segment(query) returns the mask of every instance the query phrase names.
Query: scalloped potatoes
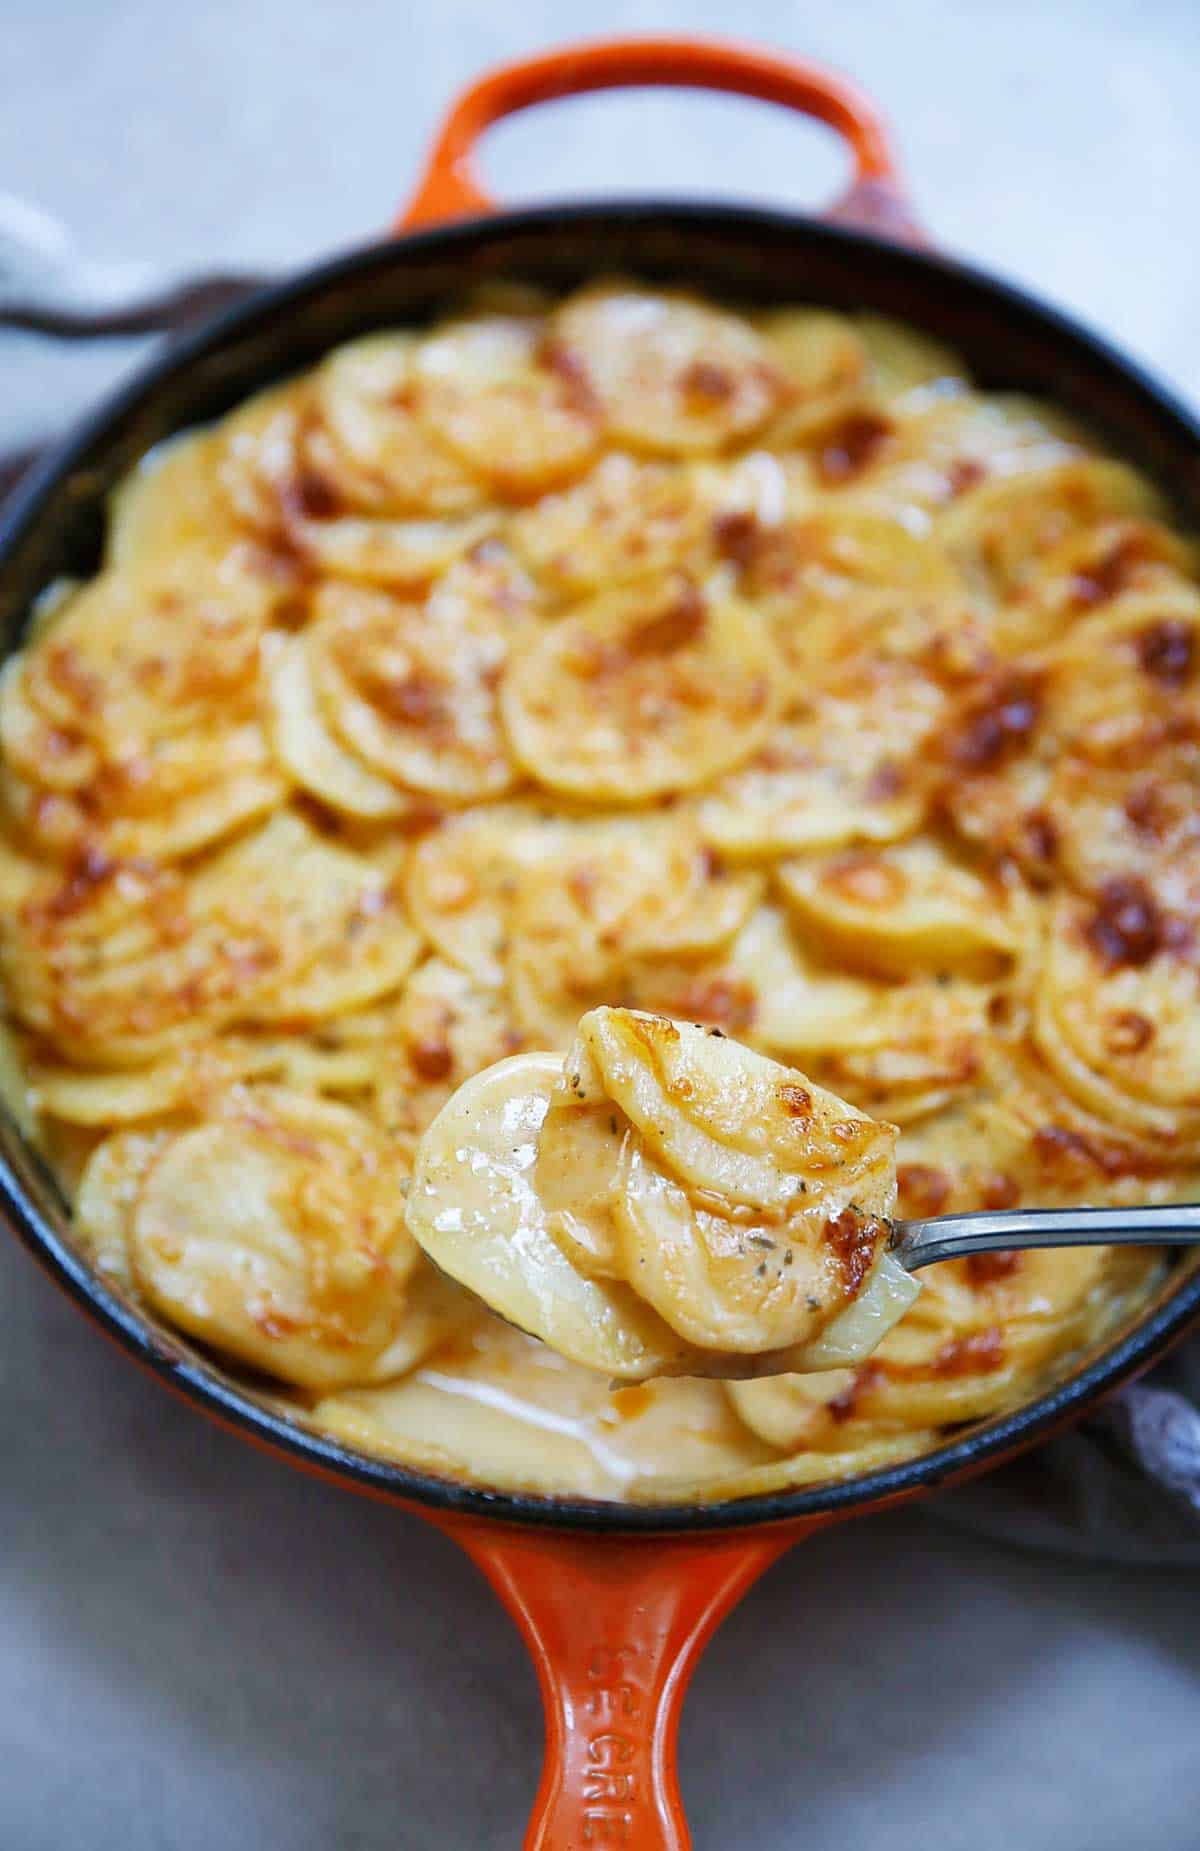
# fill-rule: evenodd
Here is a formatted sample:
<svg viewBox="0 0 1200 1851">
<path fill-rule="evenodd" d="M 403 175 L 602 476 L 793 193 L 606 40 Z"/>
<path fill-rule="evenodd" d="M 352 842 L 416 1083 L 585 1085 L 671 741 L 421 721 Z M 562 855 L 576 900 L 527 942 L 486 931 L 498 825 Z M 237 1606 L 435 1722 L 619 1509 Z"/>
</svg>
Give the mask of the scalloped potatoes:
<svg viewBox="0 0 1200 1851">
<path fill-rule="evenodd" d="M 800 304 L 750 312 L 620 277 L 551 301 L 528 289 L 495 289 L 432 326 L 377 329 L 141 461 L 117 491 L 97 576 L 48 588 L 0 681 L 0 1048 L 4 1097 L 74 1200 L 76 1234 L 108 1288 L 347 1443 L 484 1483 L 639 1499 L 729 1497 L 870 1469 L 1027 1395 L 1135 1305 L 1159 1274 L 1155 1255 L 1070 1252 L 925 1273 L 922 1297 L 863 1362 L 893 1313 L 882 1257 L 837 1317 L 812 1229 L 778 1182 L 795 1174 L 766 1098 L 712 1076 L 739 1053 L 695 1022 L 812 1075 L 811 1095 L 894 1125 L 898 1211 L 1192 1197 L 1200 1177 L 1194 938 L 1200 921 L 1200 557 L 1145 481 L 1052 405 L 974 388 L 960 357 L 899 323 Z M 457 1178 L 518 1323 L 538 1329 L 556 1280 L 576 1363 L 510 1328 L 416 1252 L 406 1218 L 412 1159 L 467 1089 L 531 1125 L 529 1168 L 497 1146 L 494 1170 Z M 575 1065 L 587 1097 L 562 1095 L 563 1060 L 587 1011 L 609 1024 L 666 1015 L 702 1056 L 692 1108 L 680 1111 L 670 1050 L 599 1044 Z M 610 1393 L 611 1376 L 670 1368 L 746 1374 L 783 1349 L 817 1372 L 758 1381 L 672 1376 Z M 526 1229 L 530 1267 L 514 1269 L 504 1225 Z M 739 1142 L 725 1097 L 768 1142 Z M 879 1180 L 863 1150 L 855 1187 Z"/>
</svg>

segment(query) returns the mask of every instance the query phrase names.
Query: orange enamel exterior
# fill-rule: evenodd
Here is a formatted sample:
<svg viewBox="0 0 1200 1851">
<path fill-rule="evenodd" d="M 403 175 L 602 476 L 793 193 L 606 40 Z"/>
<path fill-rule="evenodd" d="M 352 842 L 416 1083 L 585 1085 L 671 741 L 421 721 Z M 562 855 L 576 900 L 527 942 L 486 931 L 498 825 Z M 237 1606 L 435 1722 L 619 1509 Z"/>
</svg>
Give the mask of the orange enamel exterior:
<svg viewBox="0 0 1200 1851">
<path fill-rule="evenodd" d="M 830 126 L 849 144 L 855 171 L 848 191 L 822 215 L 834 221 L 910 243 L 926 242 L 908 204 L 884 122 L 872 102 L 852 82 L 802 60 L 731 41 L 641 37 L 567 46 L 485 72 L 452 103 L 437 134 L 421 181 L 393 227 L 398 232 L 489 212 L 495 208 L 475 172 L 475 147 L 488 128 L 503 118 L 543 102 L 606 89 L 641 86 L 704 89 L 739 94 L 791 108 Z"/>
<path fill-rule="evenodd" d="M 691 1842 L 677 1783 L 674 1752 L 682 1700 L 700 1652 L 726 1612 L 790 1545 L 823 1525 L 822 1519 L 712 1537 L 643 1539 L 534 1532 L 473 1519 L 434 1518 L 476 1562 L 509 1609 L 534 1658 L 546 1715 L 546 1753 L 525 1851 L 589 1851 L 593 1847 L 622 1847 L 624 1851 L 685 1851 Z M 885 127 L 872 103 L 848 81 L 799 60 L 736 43 L 637 37 L 569 47 L 498 67 L 461 92 L 446 115 L 415 193 L 394 227 L 398 232 L 489 212 L 494 208 L 474 170 L 475 146 L 492 123 L 532 105 L 581 93 L 628 86 L 688 87 L 736 93 L 787 106 L 828 123 L 848 142 L 855 163 L 851 185 L 824 217 L 912 244 L 925 241 L 904 197 Z"/>
<path fill-rule="evenodd" d="M 546 1754 L 525 1851 L 585 1851 L 589 1846 L 618 1846 L 640 1851 L 685 1851 L 691 1842 L 677 1783 L 674 1752 L 683 1697 L 700 1652 L 721 1619 L 763 1572 L 795 1541 L 818 1525 L 811 1523 L 714 1538 L 634 1540 L 617 1537 L 549 1536 L 473 1522 L 445 1525 L 474 1559 L 511 1612 L 534 1659 L 546 1714 Z"/>
</svg>

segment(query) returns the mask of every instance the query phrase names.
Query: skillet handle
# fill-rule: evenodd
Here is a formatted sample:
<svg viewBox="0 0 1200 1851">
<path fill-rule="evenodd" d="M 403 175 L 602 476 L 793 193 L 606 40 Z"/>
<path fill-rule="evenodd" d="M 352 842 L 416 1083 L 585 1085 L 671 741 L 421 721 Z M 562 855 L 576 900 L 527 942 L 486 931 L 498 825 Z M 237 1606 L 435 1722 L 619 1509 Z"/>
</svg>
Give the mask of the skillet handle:
<svg viewBox="0 0 1200 1851">
<path fill-rule="evenodd" d="M 397 232 L 495 210 L 474 170 L 474 146 L 492 123 L 532 105 L 576 94 L 630 86 L 681 87 L 732 92 L 783 105 L 828 123 L 849 143 L 856 169 L 848 191 L 821 215 L 825 219 L 907 244 L 928 243 L 908 204 L 886 128 L 873 103 L 852 82 L 800 59 L 729 41 L 639 36 L 564 47 L 489 70 L 456 98 L 443 121 L 417 189 L 393 227 Z"/>
<path fill-rule="evenodd" d="M 691 1841 L 679 1794 L 675 1762 L 676 1735 L 683 1696 L 700 1652 L 718 1623 L 768 1566 L 813 1525 L 698 1538 L 583 1535 L 500 1528 L 493 1522 L 442 1520 L 493 1585 L 515 1620 L 535 1661 L 545 1712 L 547 1750 L 524 1851 L 589 1851 L 590 1847 L 621 1847 L 621 1851 L 688 1851 Z"/>
</svg>

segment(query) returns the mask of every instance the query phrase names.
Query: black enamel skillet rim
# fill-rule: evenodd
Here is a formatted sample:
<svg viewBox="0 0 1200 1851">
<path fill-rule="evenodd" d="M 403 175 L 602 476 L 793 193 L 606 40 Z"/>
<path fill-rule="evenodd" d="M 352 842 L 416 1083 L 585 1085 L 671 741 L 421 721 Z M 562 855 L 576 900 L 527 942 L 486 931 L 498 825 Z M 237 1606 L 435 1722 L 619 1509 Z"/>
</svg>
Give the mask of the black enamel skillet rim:
<svg viewBox="0 0 1200 1851">
<path fill-rule="evenodd" d="M 743 301 L 810 301 L 838 308 L 869 308 L 904 319 L 963 350 L 981 384 L 1041 393 L 1090 418 L 1121 453 L 1147 470 L 1174 501 L 1185 524 L 1200 526 L 1200 422 L 1159 384 L 1102 340 L 1020 290 L 951 260 L 799 216 L 756 208 L 653 202 L 536 208 L 434 229 L 350 252 L 260 293 L 167 348 L 58 446 L 14 496 L 0 525 L 0 654 L 13 649 L 34 596 L 55 577 L 93 571 L 100 553 L 106 492 L 144 450 L 171 433 L 219 415 L 255 390 L 310 363 L 338 341 L 392 322 L 423 320 L 476 284 L 514 276 L 554 288 L 615 271 L 680 282 Z M 72 1247 L 60 1199 L 38 1156 L 10 1123 L 0 1129 L 0 1210 L 46 1271 L 132 1356 L 211 1415 L 299 1463 L 378 1495 L 441 1512 L 487 1516 L 512 1524 L 591 1532 L 701 1532 L 852 1513 L 979 1470 L 1048 1433 L 1160 1355 L 1200 1313 L 1200 1265 L 1182 1264 L 1134 1326 L 1042 1397 L 949 1441 L 931 1454 L 845 1482 L 708 1505 L 641 1506 L 488 1491 L 355 1452 L 271 1409 L 109 1292 Z"/>
</svg>

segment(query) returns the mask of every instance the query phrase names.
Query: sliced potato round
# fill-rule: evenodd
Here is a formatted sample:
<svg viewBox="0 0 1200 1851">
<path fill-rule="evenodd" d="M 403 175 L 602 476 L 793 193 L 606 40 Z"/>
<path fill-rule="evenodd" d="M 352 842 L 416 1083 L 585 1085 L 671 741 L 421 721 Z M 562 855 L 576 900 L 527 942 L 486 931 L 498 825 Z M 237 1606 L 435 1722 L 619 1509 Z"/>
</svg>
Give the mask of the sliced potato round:
<svg viewBox="0 0 1200 1851">
<path fill-rule="evenodd" d="M 634 1379 L 663 1374 L 688 1373 L 689 1349 L 626 1283 L 588 1277 L 575 1270 L 546 1229 L 546 1214 L 533 1183 L 539 1134 L 562 1075 L 562 1057 L 527 1053 L 500 1062 L 463 1085 L 433 1121 L 418 1148 L 407 1208 L 408 1227 L 435 1265 L 472 1290 L 511 1323 L 543 1339 L 568 1358 L 609 1374 Z"/>
<path fill-rule="evenodd" d="M 413 920 L 442 956 L 486 986 L 502 983 L 509 914 L 515 896 L 526 877 L 560 849 L 571 828 L 568 820 L 527 803 L 503 803 L 452 816 L 420 839 L 413 852 L 405 875 L 407 900 Z"/>
<path fill-rule="evenodd" d="M 102 764 L 125 765 L 161 745 L 204 750 L 203 729 L 254 716 L 257 707 L 261 642 L 279 592 L 274 581 L 243 566 L 237 554 L 215 559 L 199 555 L 174 556 L 155 576 L 109 571 L 65 600 L 40 627 L 24 652 L 20 686 L 33 716 L 40 716 L 47 740 L 41 756 L 50 764 L 65 760 L 84 743 L 91 746 Z M 5 737 L 6 751 L 25 742 Z"/>
<path fill-rule="evenodd" d="M 144 1065 L 235 1020 L 301 1021 L 354 1006 L 398 984 L 417 956 L 420 941 L 403 913 L 386 874 L 364 858 L 330 842 L 297 815 L 282 811 L 257 831 L 222 851 L 194 873 L 95 860 L 49 884 L 19 912 L 3 943 L 4 966 L 21 1017 L 70 1061 L 107 1066 Z"/>
<path fill-rule="evenodd" d="M 849 1097 L 861 1110 L 885 1115 L 905 1126 L 975 1088 L 989 1039 L 989 1006 L 997 995 L 990 987 L 966 978 L 939 976 L 929 980 L 917 978 L 882 993 L 877 1019 L 862 1019 L 840 1048 L 831 1049 L 814 1062 L 823 1082 Z"/>
<path fill-rule="evenodd" d="M 1157 752 L 1163 743 L 1194 735 L 1200 726 L 1200 592 L 1183 585 L 1168 593 L 1131 594 L 1111 610 L 1079 624 L 1042 659 L 1044 725 L 1053 731 L 1056 746 L 1098 762 L 1127 763 Z"/>
<path fill-rule="evenodd" d="M 1197 549 L 1156 521 L 1142 518 L 1120 518 L 1075 528 L 1038 561 L 1038 570 L 994 616 L 991 634 L 1006 654 L 1043 648 L 1082 619 L 1114 607 L 1130 596 L 1156 595 L 1171 598 L 1194 586 L 1200 567 Z"/>
<path fill-rule="evenodd" d="M 128 1070 L 82 1069 L 59 1063 L 33 1062 L 30 1071 L 31 1089 L 39 1112 L 74 1125 L 102 1127 L 161 1118 L 185 1106 L 200 1112 L 208 1100 L 222 1093 L 238 1080 L 279 1071 L 284 1061 L 278 1045 L 242 1036 L 230 1036 L 181 1048 L 177 1053 L 150 1066 Z"/>
<path fill-rule="evenodd" d="M 1065 752 L 1056 763 L 1045 808 L 1052 825 L 1055 863 L 1070 883 L 1086 891 L 1097 891 L 1108 879 L 1133 877 L 1147 882 L 1166 909 L 1190 917 L 1200 905 L 1200 756 L 1187 740 L 1157 749 L 1143 766 L 1131 766 L 1122 753 L 1106 764 Z"/>
<path fill-rule="evenodd" d="M 132 1215 L 146 1174 L 171 1135 L 165 1130 L 117 1132 L 103 1140 L 94 1150 L 85 1167 L 76 1192 L 72 1225 L 76 1242 L 105 1281 L 130 1291 L 133 1283 L 129 1243 Z"/>
<path fill-rule="evenodd" d="M 309 394 L 285 390 L 252 403 L 230 429 L 224 470 L 227 489 L 240 514 L 277 555 L 292 559 L 300 569 L 413 594 L 496 529 L 497 517 L 485 508 L 390 513 L 390 497 L 353 465 L 348 472 L 345 455 L 322 431 Z"/>
<path fill-rule="evenodd" d="M 245 535 L 221 478 L 225 441 L 220 428 L 181 434 L 158 444 L 144 456 L 111 496 L 104 562 L 106 569 L 141 578 L 153 577 L 160 568 L 176 569 L 181 554 L 217 556 L 237 546 Z"/>
<path fill-rule="evenodd" d="M 871 387 L 883 400 L 906 400 L 909 394 L 961 392 L 969 386 L 969 374 L 958 352 L 901 322 L 867 312 L 854 317 L 853 328 L 867 355 Z"/>
<path fill-rule="evenodd" d="M 371 770 L 408 791 L 457 804 L 503 794 L 517 776 L 498 722 L 495 689 L 509 650 L 505 636 L 493 626 L 443 621 L 420 604 L 407 604 L 383 595 L 329 587 L 319 596 L 317 623 L 308 636 L 309 665 L 321 712 L 342 743 Z"/>
<path fill-rule="evenodd" d="M 1019 595 L 1069 537 L 1112 519 L 1127 516 L 1151 518 L 1160 510 L 1160 499 L 1146 480 L 1126 464 L 1090 457 L 1067 460 L 1047 468 L 1026 470 L 996 481 L 983 482 L 962 496 L 940 523 L 939 536 L 953 558 L 959 561 L 978 596 L 1001 603 Z"/>
<path fill-rule="evenodd" d="M 855 405 L 866 390 L 869 371 L 868 353 L 850 318 L 821 309 L 788 309 L 770 311 L 757 319 L 756 326 L 784 383 L 783 406 L 773 419 L 767 437 L 772 446 L 793 443 Z"/>
<path fill-rule="evenodd" d="M 823 948 L 850 965 L 902 978 L 916 970 L 955 970 L 987 974 L 1005 966 L 1018 954 L 1027 932 L 1020 894 L 1013 884 L 985 880 L 957 862 L 934 839 L 924 838 L 885 849 L 859 849 L 828 858 L 797 859 L 780 864 L 775 875 L 781 892 L 796 920 Z"/>
<path fill-rule="evenodd" d="M 247 1020 L 298 1027 L 354 1011 L 397 990 L 413 967 L 421 950 L 421 939 L 407 915 L 399 879 L 385 864 L 337 845 L 311 830 L 293 832 L 295 860 L 290 875 L 296 891 L 289 929 L 300 941 L 295 963 L 243 1010 Z M 287 837 L 282 829 L 274 841 L 264 836 L 232 865 L 252 872 L 285 849 Z M 312 889 L 299 898 L 304 881 L 312 882 Z"/>
<path fill-rule="evenodd" d="M 580 1021 L 580 1042 L 593 1062 L 603 1094 L 618 1105 L 652 1155 L 679 1183 L 730 1204 L 763 1211 L 820 1209 L 831 1216 L 852 1201 L 869 1214 L 886 1215 L 891 1205 L 893 1129 L 879 1126 L 777 1062 L 696 1026 L 625 1009 L 599 1008 Z M 811 1194 L 814 1203 L 797 1203 Z"/>
<path fill-rule="evenodd" d="M 258 720 L 262 647 L 276 592 L 228 554 L 222 557 L 195 552 L 161 557 L 154 569 L 110 571 L 59 603 L 6 670 L 0 695 L 0 728 L 9 808 L 45 852 L 60 858 L 88 849 L 112 855 L 153 858 L 191 854 L 279 803 L 287 787 L 272 766 Z"/>
<path fill-rule="evenodd" d="M 907 406 L 892 399 L 871 418 L 839 435 L 836 429 L 820 434 L 816 457 L 816 487 L 862 507 L 913 523 L 917 531 L 986 480 L 1055 465 L 1082 454 L 1085 440 L 1076 426 L 1053 408 L 1015 394 L 949 393 Z"/>
<path fill-rule="evenodd" d="M 409 808 L 404 794 L 392 782 L 378 775 L 340 743 L 325 721 L 313 687 L 309 653 L 312 641 L 308 635 L 298 635 L 285 644 L 275 661 L 270 675 L 271 743 L 281 766 L 296 784 L 343 814 L 373 821 L 400 817 Z"/>
<path fill-rule="evenodd" d="M 225 774 L 149 808 L 125 806 L 126 787 L 109 780 L 97 794 L 50 792 L 10 772 L 0 774 L 0 788 L 6 813 L 40 853 L 55 861 L 90 862 L 100 859 L 149 865 L 183 859 L 219 844 L 249 824 L 266 817 L 286 800 L 289 786 L 270 761 L 265 739 L 256 727 L 236 729 L 222 737 L 228 760 Z"/>
<path fill-rule="evenodd" d="M 1147 889 L 1136 880 L 1109 882 L 1095 903 L 1062 898 L 1054 909 L 1047 941 L 1034 1027 L 1038 1048 L 1066 1090 L 1102 1118 L 1191 1145 L 1200 1131 L 1200 1040 L 1194 1032 L 1200 1003 L 1200 976 L 1186 950 L 1173 943 L 1170 924 Z"/>
<path fill-rule="evenodd" d="M 147 1172 L 131 1218 L 130 1245 L 135 1282 L 154 1308 L 190 1334 L 286 1383 L 325 1389 L 364 1380 L 400 1331 L 406 1310 L 405 1284 L 418 1257 L 402 1215 L 404 1171 L 395 1154 L 358 1112 L 301 1095 L 262 1089 L 231 1095 L 227 1117 L 173 1136 Z"/>
<path fill-rule="evenodd" d="M 834 678 L 845 663 L 871 648 L 886 657 L 927 655 L 937 636 L 955 637 L 967 625 L 966 586 L 949 560 L 928 538 L 915 535 L 899 521 L 850 509 L 819 508 L 772 528 L 754 526 L 734 537 L 745 562 L 740 583 L 745 596 L 769 617 L 772 636 L 795 697 L 802 699 L 815 687 Z"/>
<path fill-rule="evenodd" d="M 448 324 L 420 342 L 413 360 L 423 416 L 450 451 L 501 495 L 523 499 L 580 475 L 594 459 L 603 433 L 603 413 L 587 379 L 539 316 L 481 314 Z"/>
<path fill-rule="evenodd" d="M 846 1038 L 861 1035 L 884 994 L 883 985 L 816 962 L 800 944 L 779 907 L 758 906 L 729 946 L 710 958 L 653 962 L 638 971 L 633 988 L 637 1006 L 656 1012 L 717 1027 L 771 1054 L 800 1058 L 843 1045 Z"/>
<path fill-rule="evenodd" d="M 633 1144 L 628 1151 L 613 1212 L 625 1277 L 636 1281 L 638 1291 L 682 1337 L 702 1350 L 757 1358 L 754 1373 L 770 1373 L 840 1360 L 844 1348 L 857 1356 L 869 1352 L 919 1293 L 920 1285 L 877 1249 L 886 1224 L 865 1218 L 857 1205 L 831 1215 L 827 1199 L 801 1220 L 793 1214 L 782 1231 L 707 1210 Z M 845 1276 L 845 1250 L 830 1245 L 828 1228 L 854 1228 L 863 1274 L 851 1281 Z M 837 1337 L 832 1328 L 855 1310 L 862 1312 L 858 1294 L 870 1307 Z M 878 1291 L 882 1268 L 887 1290 Z"/>
<path fill-rule="evenodd" d="M 523 1047 L 524 1038 L 513 1024 L 506 995 L 439 957 L 432 957 L 414 971 L 387 1022 L 374 1059 L 375 1111 L 390 1136 L 411 1148 L 453 1092 L 469 1077 Z"/>
<path fill-rule="evenodd" d="M 512 543 L 529 568 L 560 599 L 578 598 L 642 576 L 686 564 L 690 558 L 702 556 L 707 536 L 706 510 L 689 475 L 661 463 L 643 462 L 619 452 L 611 452 L 577 485 L 542 499 L 516 516 L 511 527 Z"/>
<path fill-rule="evenodd" d="M 937 684 L 909 664 L 875 664 L 870 671 L 813 694 L 794 718 L 775 728 L 750 763 L 726 776 L 697 803 L 701 831 L 714 849 L 732 859 L 763 859 L 859 841 L 887 842 L 913 833 L 926 807 L 928 779 L 917 759 L 945 712 L 947 698 Z"/>
<path fill-rule="evenodd" d="M 319 370 L 315 383 L 316 403 L 331 435 L 354 471 L 350 485 L 379 509 L 397 514 L 451 516 L 477 509 L 486 495 L 482 482 L 444 441 L 435 424 L 422 416 L 416 357 L 420 338 L 411 333 L 391 331 L 361 338 L 336 349 Z M 335 483 L 344 481 L 335 466 Z"/>
<path fill-rule="evenodd" d="M 543 785 L 592 802 L 634 802 L 694 787 L 752 756 L 773 720 L 778 664 L 757 615 L 742 605 L 708 596 L 682 574 L 670 574 L 628 586 L 589 603 L 538 635 L 512 663 L 502 691 L 502 711 L 512 749 L 525 768 Z"/>
<path fill-rule="evenodd" d="M 696 957 L 716 951 L 742 926 L 760 893 L 759 878 L 716 869 L 687 818 L 671 814 L 652 818 L 581 823 L 572 827 L 551 860 L 523 872 L 509 909 L 506 967 L 514 1014 L 520 1026 L 544 1045 L 565 1047 L 581 1012 L 594 1004 L 635 995 L 644 971 L 662 957 Z"/>
<path fill-rule="evenodd" d="M 982 1418 L 1030 1393 L 1050 1358 L 1065 1353 L 1095 1327 L 1097 1293 L 1107 1293 L 1113 1301 L 1148 1277 L 1154 1257 L 1137 1255 L 1131 1268 L 1112 1249 L 1075 1249 L 995 1256 L 993 1269 L 971 1272 L 965 1261 L 924 1269 L 922 1294 L 902 1322 L 888 1332 L 866 1365 L 819 1374 L 792 1375 L 726 1385 L 731 1402 L 752 1431 L 779 1448 L 817 1451 L 854 1450 L 909 1429 L 925 1434 L 935 1424 Z"/>
<path fill-rule="evenodd" d="M 303 556 L 323 574 L 409 593 L 429 584 L 436 576 L 494 532 L 495 521 L 488 513 L 451 518 L 398 520 L 345 515 L 332 518 L 303 517 L 292 520 L 292 539 Z"/>
<path fill-rule="evenodd" d="M 759 907 L 724 955 L 688 969 L 678 966 L 650 972 L 637 996 L 641 1006 L 716 1025 L 781 1059 L 796 1060 L 860 1109 L 905 1123 L 974 1085 L 988 1040 L 991 987 L 969 978 L 914 978 L 903 984 L 885 982 L 820 961 L 774 907 Z"/>
<path fill-rule="evenodd" d="M 553 333 L 568 371 L 585 383 L 600 404 L 612 433 L 635 449 L 673 457 L 719 452 L 754 435 L 785 400 L 786 386 L 769 346 L 744 319 L 686 296 L 609 283 L 586 289 L 569 298 L 552 319 Z"/>
</svg>

